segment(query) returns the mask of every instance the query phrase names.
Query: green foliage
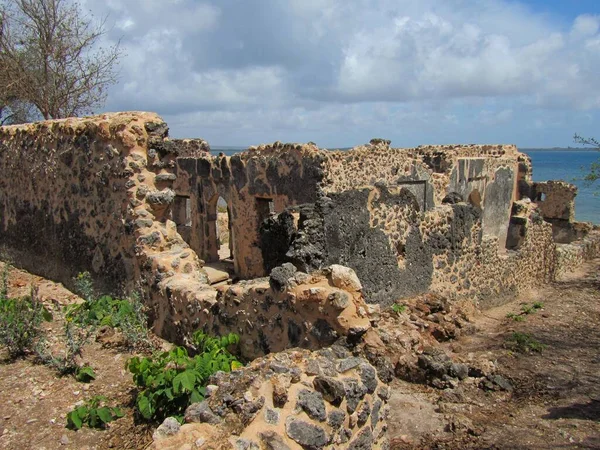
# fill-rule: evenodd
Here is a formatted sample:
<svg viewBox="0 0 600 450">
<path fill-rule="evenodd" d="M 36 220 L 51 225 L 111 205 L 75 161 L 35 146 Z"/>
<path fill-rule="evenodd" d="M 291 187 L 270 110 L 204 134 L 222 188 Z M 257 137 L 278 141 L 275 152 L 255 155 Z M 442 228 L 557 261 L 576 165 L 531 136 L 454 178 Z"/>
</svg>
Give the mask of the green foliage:
<svg viewBox="0 0 600 450">
<path fill-rule="evenodd" d="M 525 321 L 525 316 L 520 314 L 509 313 L 505 316 L 509 319 L 513 319 L 513 320 L 518 322 Z"/>
<path fill-rule="evenodd" d="M 77 292 L 84 298 L 85 302 L 77 305 L 71 305 L 67 310 L 65 316 L 68 321 L 80 322 L 87 326 L 109 326 L 113 328 L 120 328 L 128 344 L 135 347 L 151 347 L 148 337 L 147 320 L 143 306 L 137 294 L 132 295 L 129 299 L 116 299 L 107 295 L 96 298 L 92 280 L 89 273 L 85 272 L 78 275 L 74 280 Z"/>
<path fill-rule="evenodd" d="M 80 382 L 87 383 L 88 383 L 95 379 L 96 377 L 94 370 L 89 366 L 82 366 L 77 369 L 75 375 L 76 380 Z"/>
<path fill-rule="evenodd" d="M 535 339 L 529 334 L 517 332 L 513 332 L 507 341 L 506 345 L 511 349 L 518 352 L 523 353 L 542 352 L 546 346 Z"/>
<path fill-rule="evenodd" d="M 76 293 L 81 296 L 84 300 L 88 302 L 92 302 L 96 296 L 91 276 L 89 272 L 82 272 L 77 275 L 73 280 Z"/>
<path fill-rule="evenodd" d="M 588 186 L 594 184 L 600 177 L 600 160 L 592 163 L 589 168 L 583 168 L 588 172 L 584 175 L 583 179 Z M 600 143 L 597 139 L 593 138 L 584 138 L 576 133 L 574 136 L 574 142 L 582 145 L 587 146 L 600 150 Z"/>
<path fill-rule="evenodd" d="M 77 407 L 67 414 L 67 428 L 75 430 L 79 430 L 85 425 L 91 428 L 105 428 L 106 424 L 119 418 L 124 415 L 120 408 L 107 406 L 108 399 L 103 396 L 94 396 L 86 401 L 82 406 Z"/>
<path fill-rule="evenodd" d="M 2 279 L 0 289 L 0 344 L 7 348 L 10 357 L 13 358 L 23 355 L 32 350 L 42 335 L 41 325 L 43 321 L 52 321 L 52 315 L 37 298 L 37 292 L 33 287 L 29 296 L 18 298 L 8 298 L 8 292 L 7 283 L 9 267 L 6 264 L 2 274 Z"/>
<path fill-rule="evenodd" d="M 392 310 L 399 315 L 404 312 L 405 312 L 407 308 L 406 305 L 400 304 L 395 303 L 395 304 L 392 305 Z"/>
<path fill-rule="evenodd" d="M 62 376 L 70 374 L 77 376 L 78 371 L 82 369 L 78 361 L 81 356 L 82 350 L 92 334 L 93 330 L 79 322 L 71 320 L 66 320 L 63 330 L 65 347 L 61 354 L 56 355 L 51 352 L 46 341 L 40 340 L 36 349 L 36 353 L 39 360 L 43 363 L 53 368 Z"/>
<path fill-rule="evenodd" d="M 533 303 L 532 305 L 524 304 L 521 307 L 521 314 L 509 313 L 505 316 L 509 319 L 520 322 L 526 320 L 526 316 L 534 313 L 543 308 L 543 303 L 538 301 Z"/>
<path fill-rule="evenodd" d="M 226 348 L 239 342 L 239 336 L 232 334 L 219 338 L 207 336 L 201 332 L 196 332 L 194 336 L 194 343 L 199 354 L 191 357 L 185 347 L 176 347 L 170 351 L 156 354 L 152 357 L 134 357 L 128 361 L 127 368 L 132 373 L 135 384 L 141 389 L 138 393 L 136 400 L 136 405 L 140 414 L 147 420 L 162 420 L 167 417 L 174 416 L 181 421 L 185 410 L 190 404 L 204 400 L 205 386 L 210 376 L 218 371 L 228 372 L 243 366 Z"/>
</svg>

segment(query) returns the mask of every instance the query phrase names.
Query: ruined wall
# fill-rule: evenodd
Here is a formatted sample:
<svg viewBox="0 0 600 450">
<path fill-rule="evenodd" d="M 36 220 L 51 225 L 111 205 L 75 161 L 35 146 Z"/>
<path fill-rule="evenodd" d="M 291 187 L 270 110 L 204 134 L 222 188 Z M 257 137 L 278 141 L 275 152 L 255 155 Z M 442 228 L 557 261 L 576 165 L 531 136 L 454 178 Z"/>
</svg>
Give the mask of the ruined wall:
<svg viewBox="0 0 600 450">
<path fill-rule="evenodd" d="M 85 270 L 90 272 L 101 290 L 118 293 L 139 290 L 147 299 L 157 332 L 171 319 L 172 313 L 164 286 L 169 279 L 187 280 L 190 285 L 200 285 L 203 280 L 198 259 L 178 233 L 174 222 L 170 220 L 170 207 L 175 195 L 170 188 L 175 178 L 175 161 L 179 149 L 167 136 L 168 128 L 157 115 L 149 113 L 119 113 L 76 119 L 69 119 L 0 128 L 0 168 L 4 175 L 0 183 L 0 244 L 16 264 L 33 272 L 71 285 L 73 276 Z"/>
<path fill-rule="evenodd" d="M 387 402 L 390 397 L 390 387 L 378 378 L 375 368 L 365 358 L 355 357 L 344 347 L 337 345 L 315 352 L 292 350 L 258 359 L 246 367 L 230 373 L 220 372 L 209 381 L 207 400 L 190 406 L 185 413 L 185 423 L 181 428 L 161 426 L 154 435 L 153 449 L 212 448 L 257 450 L 261 448 L 282 450 L 321 449 L 389 449 L 386 420 L 389 414 Z"/>
<path fill-rule="evenodd" d="M 314 145 L 283 144 L 275 143 L 269 146 L 262 146 L 232 157 L 220 156 L 208 156 L 197 158 L 178 158 L 177 180 L 174 186 L 177 195 L 189 197 L 191 202 L 191 231 L 190 246 L 206 261 L 218 261 L 218 253 L 216 233 L 216 214 L 217 198 L 222 197 L 227 204 L 231 217 L 231 239 L 236 274 L 243 278 L 259 277 L 267 274 L 260 241 L 260 227 L 264 219 L 268 218 L 271 212 L 280 212 L 289 206 L 315 202 L 317 197 L 317 187 L 322 180 L 321 155 Z"/>
</svg>

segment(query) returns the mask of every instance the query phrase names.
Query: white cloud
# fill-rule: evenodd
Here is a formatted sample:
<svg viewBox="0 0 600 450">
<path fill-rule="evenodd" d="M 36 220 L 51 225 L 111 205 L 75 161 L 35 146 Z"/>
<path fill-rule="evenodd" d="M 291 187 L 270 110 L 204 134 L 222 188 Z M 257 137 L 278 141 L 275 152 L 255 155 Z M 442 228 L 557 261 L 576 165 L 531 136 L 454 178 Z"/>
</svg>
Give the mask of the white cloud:
<svg viewBox="0 0 600 450">
<path fill-rule="evenodd" d="M 460 136 L 460 132 L 485 137 L 485 133 L 468 125 L 476 122 L 524 134 L 526 122 L 543 128 L 555 112 L 571 113 L 574 118 L 582 110 L 598 119 L 600 106 L 600 17 L 584 12 L 572 21 L 558 22 L 516 2 L 499 0 L 466 1 L 460 0 L 294 0 L 199 1 L 195 0 L 109 0 L 104 3 L 87 0 L 87 6 L 100 16 L 107 14 L 114 24 L 106 38 L 113 42 L 120 38 L 127 56 L 121 63 L 121 82 L 111 90 L 108 109 L 151 109 L 167 117 L 174 133 L 191 131 L 196 119 L 199 134 L 213 133 L 220 140 L 223 124 L 241 134 L 235 136 L 236 142 L 279 134 L 311 140 L 311 133 L 345 144 L 344 139 L 381 134 L 418 138 L 420 142 Z M 414 128 L 409 133 L 402 128 L 408 122 Z M 566 141 L 574 131 L 565 129 Z M 562 121 L 565 127 L 573 125 L 568 121 Z"/>
</svg>

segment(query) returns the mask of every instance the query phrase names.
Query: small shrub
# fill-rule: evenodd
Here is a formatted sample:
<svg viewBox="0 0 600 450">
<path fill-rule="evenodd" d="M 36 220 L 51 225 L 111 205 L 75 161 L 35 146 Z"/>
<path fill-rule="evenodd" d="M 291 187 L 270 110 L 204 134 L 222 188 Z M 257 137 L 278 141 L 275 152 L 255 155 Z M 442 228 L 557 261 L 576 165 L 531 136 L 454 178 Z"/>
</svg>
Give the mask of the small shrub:
<svg viewBox="0 0 600 450">
<path fill-rule="evenodd" d="M 82 272 L 77 275 L 73 280 L 76 293 L 80 295 L 84 300 L 88 302 L 92 302 L 95 297 L 95 292 L 92 278 L 89 272 Z"/>
<path fill-rule="evenodd" d="M 105 406 L 108 400 L 105 396 L 94 396 L 86 401 L 83 405 L 76 408 L 67 414 L 67 428 L 75 430 L 79 430 L 85 425 L 91 428 L 105 428 L 106 424 L 119 418 L 124 415 L 120 408 L 116 407 Z"/>
<path fill-rule="evenodd" d="M 533 309 L 536 310 L 542 309 L 544 305 L 543 304 L 543 303 L 538 301 L 533 303 Z"/>
<path fill-rule="evenodd" d="M 44 321 L 52 321 L 52 315 L 37 298 L 37 291 L 33 287 L 29 296 L 18 298 L 8 298 L 3 283 L 2 292 L 2 298 L 0 298 L 0 344 L 7 348 L 10 357 L 14 358 L 25 354 L 33 349 L 42 335 L 41 323 Z"/>
<path fill-rule="evenodd" d="M 157 354 L 150 358 L 146 357 L 142 358 L 134 357 L 128 361 L 128 370 L 132 373 L 135 384 L 141 389 L 137 395 L 136 402 L 137 410 L 147 420 L 161 420 L 172 415 L 181 421 L 185 410 L 191 403 L 203 401 L 205 392 L 205 386 L 210 376 L 218 371 L 228 372 L 237 368 L 241 367 L 241 363 L 227 350 L 227 346 L 239 343 L 239 336 L 232 334 L 219 338 L 210 337 L 198 331 L 194 336 L 194 342 L 199 353 L 195 356 L 190 356 L 184 347 L 176 347 L 170 351 Z"/>
<path fill-rule="evenodd" d="M 513 350 L 523 353 L 540 352 L 544 350 L 546 346 L 535 339 L 529 334 L 517 332 L 513 332 L 511 336 L 507 339 L 507 346 Z"/>
<path fill-rule="evenodd" d="M 75 375 L 76 380 L 80 382 L 87 383 L 92 382 L 90 381 L 95 380 L 96 376 L 94 370 L 89 366 L 82 366 L 77 369 Z"/>
<path fill-rule="evenodd" d="M 109 326 L 113 328 L 119 328 L 123 334 L 127 343 L 133 347 L 152 347 L 148 337 L 147 318 L 138 294 L 133 294 L 129 299 L 116 299 L 108 295 L 95 298 L 93 285 L 89 273 L 85 272 L 74 279 L 78 292 L 85 299 L 84 303 L 68 306 L 65 315 L 68 319 L 79 321 L 88 326 Z"/>
<path fill-rule="evenodd" d="M 406 305 L 396 303 L 392 305 L 392 309 L 395 313 L 399 315 L 406 311 L 407 308 Z"/>
<path fill-rule="evenodd" d="M 47 342 L 43 340 L 40 341 L 36 349 L 36 353 L 39 360 L 43 363 L 55 369 L 60 376 L 69 375 L 76 375 L 81 368 L 78 360 L 81 356 L 83 348 L 88 341 L 93 331 L 80 322 L 67 318 L 64 327 L 64 339 L 65 347 L 61 354 L 57 355 L 53 354 L 50 350 Z"/>
<path fill-rule="evenodd" d="M 526 320 L 525 316 L 523 315 L 511 313 L 506 314 L 506 318 L 511 319 L 518 322 L 521 322 Z"/>
</svg>

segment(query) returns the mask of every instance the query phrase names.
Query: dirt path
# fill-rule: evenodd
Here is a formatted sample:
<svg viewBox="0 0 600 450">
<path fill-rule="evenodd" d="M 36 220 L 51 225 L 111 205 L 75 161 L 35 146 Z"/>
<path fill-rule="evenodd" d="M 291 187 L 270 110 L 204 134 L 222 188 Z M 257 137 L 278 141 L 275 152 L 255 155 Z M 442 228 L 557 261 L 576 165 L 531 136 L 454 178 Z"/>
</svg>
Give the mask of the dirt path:
<svg viewBox="0 0 600 450">
<path fill-rule="evenodd" d="M 600 282 L 599 275 L 600 259 L 584 265 L 579 272 L 530 293 L 500 307 L 480 313 L 475 320 L 477 333 L 459 338 L 457 342 L 447 343 L 447 350 L 463 361 L 486 360 L 513 385 L 513 391 L 490 392 L 479 389 L 477 379 L 469 378 L 454 389 L 440 390 L 398 381 L 391 403 L 390 432 L 394 448 L 449 448 L 531 449 L 580 448 L 600 448 Z M 526 345 L 543 345 L 543 351 L 522 353 L 506 345 L 515 332 L 526 339 Z M 524 314 L 536 302 L 541 302 L 543 307 Z M 520 319 L 507 318 L 511 313 Z"/>
</svg>

